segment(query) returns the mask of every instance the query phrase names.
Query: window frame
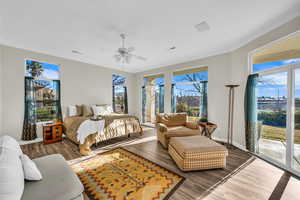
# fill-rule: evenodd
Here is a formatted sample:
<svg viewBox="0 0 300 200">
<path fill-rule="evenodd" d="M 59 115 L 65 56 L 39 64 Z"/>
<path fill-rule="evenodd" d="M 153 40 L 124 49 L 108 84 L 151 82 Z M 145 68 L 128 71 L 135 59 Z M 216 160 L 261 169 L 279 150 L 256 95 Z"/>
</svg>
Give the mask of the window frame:
<svg viewBox="0 0 300 200">
<path fill-rule="evenodd" d="M 300 30 L 289 34 L 285 36 L 270 42 L 253 50 L 248 53 L 248 75 L 253 74 L 258 74 L 259 76 L 263 76 L 270 75 L 278 73 L 287 72 L 287 100 L 286 135 L 286 155 L 285 164 L 281 163 L 276 160 L 259 153 L 255 151 L 255 155 L 260 158 L 281 168 L 291 172 L 296 175 L 300 177 L 300 171 L 295 170 L 292 165 L 294 153 L 294 119 L 295 111 L 294 107 L 295 101 L 295 70 L 300 68 L 300 62 L 283 65 L 276 67 L 268 69 L 263 70 L 258 72 L 253 72 L 253 55 L 259 51 L 266 48 L 270 47 L 279 42 L 283 40 L 286 40 L 290 38 L 295 36 L 300 35 Z"/>
<path fill-rule="evenodd" d="M 26 77 L 26 73 L 27 73 L 26 69 L 27 65 L 27 61 L 33 61 L 41 63 L 45 63 L 58 66 L 58 79 L 38 78 L 40 77 L 38 77 L 33 80 L 41 81 L 45 81 L 52 82 L 56 80 L 60 80 L 61 76 L 61 64 L 56 64 L 51 62 L 43 61 L 34 58 L 26 57 L 24 60 L 24 78 Z M 43 121 L 39 121 L 37 115 L 37 124 L 42 124 L 49 123 L 53 122 L 53 120 Z M 45 105 L 45 100 L 40 100 L 35 100 L 35 103 L 43 103 L 43 107 Z M 47 101 L 48 101 L 51 103 L 55 103 L 55 104 L 59 103 L 59 99 L 57 100 L 46 100 Z M 58 95 L 60 96 L 61 92 L 62 91 L 58 91 Z"/>
</svg>

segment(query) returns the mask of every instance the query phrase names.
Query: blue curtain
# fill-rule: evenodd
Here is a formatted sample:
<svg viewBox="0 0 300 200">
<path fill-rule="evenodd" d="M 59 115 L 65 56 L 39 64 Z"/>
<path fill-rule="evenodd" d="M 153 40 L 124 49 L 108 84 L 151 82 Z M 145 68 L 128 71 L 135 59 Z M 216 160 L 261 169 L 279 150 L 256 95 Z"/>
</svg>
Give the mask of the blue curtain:
<svg viewBox="0 0 300 200">
<path fill-rule="evenodd" d="M 175 84 L 172 84 L 171 87 L 171 111 L 172 113 L 176 113 L 176 103 L 175 88 Z"/>
<path fill-rule="evenodd" d="M 29 77 L 25 77 L 25 99 L 24 103 L 25 107 L 24 112 L 24 117 L 22 135 L 22 140 L 34 140 L 36 137 L 37 139 L 36 128 L 36 120 L 37 122 L 36 108 L 35 93 L 34 88 L 35 83 L 33 78 Z"/>
<path fill-rule="evenodd" d="M 142 94 L 142 121 L 144 124 L 145 120 L 145 113 L 146 99 L 146 89 L 144 85 L 142 88 L 142 92 L 141 90 Z"/>
<path fill-rule="evenodd" d="M 244 104 L 245 118 L 245 129 L 246 147 L 249 151 L 254 152 L 255 152 L 258 138 L 257 135 L 257 101 L 256 90 L 258 78 L 258 74 L 253 74 L 248 76 L 247 84 L 246 87 Z"/>
<path fill-rule="evenodd" d="M 164 85 L 159 85 L 159 113 L 164 113 Z"/>
<path fill-rule="evenodd" d="M 201 94 L 200 109 L 200 116 L 201 120 L 207 120 L 208 115 L 207 110 L 207 83 L 209 82 L 205 81 L 201 83 L 202 85 L 201 90 L 202 88 Z"/>
<path fill-rule="evenodd" d="M 124 86 L 124 105 L 125 109 L 124 107 L 124 113 L 127 114 L 128 114 L 128 99 L 127 92 L 127 88 L 128 87 Z"/>
<path fill-rule="evenodd" d="M 54 89 L 57 93 L 55 104 L 56 103 L 57 114 L 56 112 L 57 115 L 56 120 L 60 122 L 62 122 L 63 121 L 62 116 L 61 101 L 61 93 L 60 80 L 55 80 L 53 81 Z"/>
<path fill-rule="evenodd" d="M 115 87 L 113 84 L 112 89 L 112 103 L 113 111 L 116 112 L 115 103 Z"/>
</svg>

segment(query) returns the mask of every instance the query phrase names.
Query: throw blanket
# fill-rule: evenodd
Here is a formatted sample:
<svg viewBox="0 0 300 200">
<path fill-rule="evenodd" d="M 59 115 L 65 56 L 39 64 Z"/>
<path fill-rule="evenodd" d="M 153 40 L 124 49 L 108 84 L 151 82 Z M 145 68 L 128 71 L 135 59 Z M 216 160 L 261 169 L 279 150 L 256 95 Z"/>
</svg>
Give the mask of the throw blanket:
<svg viewBox="0 0 300 200">
<path fill-rule="evenodd" d="M 79 127 L 77 131 L 78 135 L 77 136 L 77 140 L 81 143 L 79 144 L 84 144 L 86 138 L 90 135 L 94 133 L 98 133 L 98 135 L 104 134 L 103 133 L 105 122 L 105 120 L 100 120 L 94 121 L 96 120 L 91 120 L 87 119 L 89 120 L 85 120 Z"/>
</svg>

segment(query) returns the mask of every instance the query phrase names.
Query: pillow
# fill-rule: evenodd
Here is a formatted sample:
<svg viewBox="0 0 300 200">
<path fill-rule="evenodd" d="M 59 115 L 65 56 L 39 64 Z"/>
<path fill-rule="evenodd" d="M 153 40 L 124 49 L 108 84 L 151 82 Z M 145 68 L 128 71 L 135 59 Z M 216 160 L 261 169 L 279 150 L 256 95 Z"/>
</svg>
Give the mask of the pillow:
<svg viewBox="0 0 300 200">
<path fill-rule="evenodd" d="M 76 116 L 78 115 L 77 111 L 77 107 L 72 105 L 71 105 L 69 106 L 68 107 L 68 115 L 69 117 Z"/>
<path fill-rule="evenodd" d="M 15 150 L 9 149 L 11 148 L 6 148 L 2 146 L 1 148 L 0 146 L 0 199 L 3 200 L 20 200 L 22 196 L 24 188 L 24 175 L 21 161 Z"/>
<path fill-rule="evenodd" d="M 26 180 L 37 181 L 42 179 L 42 176 L 39 170 L 36 165 L 27 155 L 23 154 L 20 157 L 22 164 L 24 173 L 24 177 Z"/>
<path fill-rule="evenodd" d="M 107 104 L 97 104 L 94 106 L 101 106 L 105 107 L 105 109 L 108 113 L 109 114 L 113 113 L 114 112 L 112 106 L 111 106 Z"/>
<path fill-rule="evenodd" d="M 78 116 L 82 116 L 83 114 L 83 105 L 76 105 L 77 113 Z"/>
<path fill-rule="evenodd" d="M 0 147 L 3 147 L 9 149 L 13 151 L 19 156 L 23 154 L 23 153 L 18 142 L 12 137 L 10 136 L 5 135 L 0 137 Z"/>
<path fill-rule="evenodd" d="M 114 112 L 112 106 L 108 105 L 106 107 L 107 112 L 110 114 Z"/>
<path fill-rule="evenodd" d="M 82 110 L 84 118 L 85 117 L 89 117 L 93 116 L 93 113 L 91 107 L 87 105 L 82 105 Z"/>
<path fill-rule="evenodd" d="M 109 114 L 107 110 L 106 111 L 106 106 L 97 106 L 96 105 L 92 106 L 92 107 L 94 115 L 95 116 L 97 116 Z"/>
</svg>

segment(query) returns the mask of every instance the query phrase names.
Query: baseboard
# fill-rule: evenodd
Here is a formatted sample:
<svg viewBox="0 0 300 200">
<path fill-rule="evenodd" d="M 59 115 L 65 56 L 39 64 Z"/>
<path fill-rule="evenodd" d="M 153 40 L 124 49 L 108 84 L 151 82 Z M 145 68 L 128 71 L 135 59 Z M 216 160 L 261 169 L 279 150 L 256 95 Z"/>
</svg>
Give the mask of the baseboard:
<svg viewBox="0 0 300 200">
<path fill-rule="evenodd" d="M 233 146 L 234 146 L 244 151 L 249 151 L 243 146 L 245 145 L 241 145 L 241 144 L 234 141 L 233 142 Z M 213 137 L 214 140 L 219 141 L 225 143 L 227 143 L 227 140 L 223 138 Z"/>
</svg>

